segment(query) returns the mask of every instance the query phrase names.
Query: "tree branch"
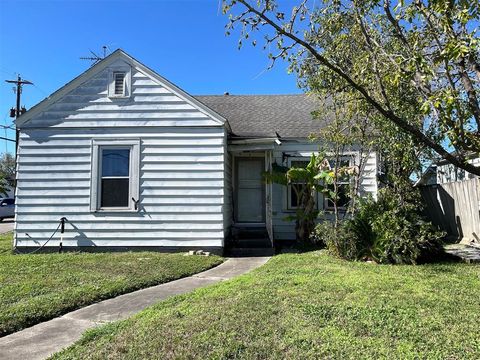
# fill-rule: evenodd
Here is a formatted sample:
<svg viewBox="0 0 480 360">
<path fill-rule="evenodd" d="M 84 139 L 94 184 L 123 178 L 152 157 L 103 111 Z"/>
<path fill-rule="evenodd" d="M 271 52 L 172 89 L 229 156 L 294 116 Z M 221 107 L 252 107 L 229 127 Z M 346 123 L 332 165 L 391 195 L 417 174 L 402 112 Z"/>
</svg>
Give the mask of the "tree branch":
<svg viewBox="0 0 480 360">
<path fill-rule="evenodd" d="M 466 158 L 460 154 L 458 158 L 451 154 L 440 145 L 429 138 L 420 130 L 395 114 L 390 110 L 383 107 L 379 102 L 374 99 L 364 87 L 359 84 L 346 73 L 323 56 L 310 44 L 291 33 L 286 31 L 279 25 L 272 20 L 264 13 L 259 11 L 244 0 L 238 0 L 238 2 L 245 6 L 249 12 L 254 14 L 262 19 L 265 23 L 269 25 L 280 35 L 285 36 L 304 48 L 321 64 L 342 78 L 354 89 L 359 92 L 370 105 L 386 118 L 390 120 L 400 128 L 428 147 L 435 151 L 444 159 L 456 166 L 462 168 L 471 173 L 480 176 L 480 167 L 476 167 L 466 162 Z"/>
</svg>

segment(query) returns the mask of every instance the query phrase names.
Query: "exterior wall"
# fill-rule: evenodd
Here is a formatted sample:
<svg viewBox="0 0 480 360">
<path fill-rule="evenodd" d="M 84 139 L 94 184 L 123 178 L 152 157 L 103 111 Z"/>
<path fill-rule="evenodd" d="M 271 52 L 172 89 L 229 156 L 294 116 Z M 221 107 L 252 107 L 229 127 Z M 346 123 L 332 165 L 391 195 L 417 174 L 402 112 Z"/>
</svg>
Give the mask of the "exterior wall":
<svg viewBox="0 0 480 360">
<path fill-rule="evenodd" d="M 233 170 L 232 172 L 233 160 L 232 155 L 228 152 L 226 152 L 225 157 L 225 165 L 224 163 L 225 170 L 224 193 L 224 230 L 225 236 L 228 236 L 230 228 L 233 222 L 233 200 L 232 202 L 233 194 Z"/>
<path fill-rule="evenodd" d="M 292 215 L 296 212 L 288 209 L 287 198 L 287 187 L 273 183 L 272 188 L 272 214 L 274 238 L 277 240 L 295 240 L 295 225 L 294 221 L 286 221 L 285 217 Z M 319 145 L 311 142 L 303 141 L 286 141 L 282 140 L 282 145 L 275 145 L 273 152 L 273 163 L 284 166 L 288 166 L 288 159 L 298 159 L 304 157 L 307 161 L 313 152 L 318 152 Z M 378 165 L 377 156 L 374 152 L 369 154 L 365 157 L 363 175 L 361 179 L 360 190 L 361 194 L 365 196 L 369 194 L 376 197 L 378 186 L 376 176 L 378 172 Z M 354 156 L 356 166 L 359 162 L 359 155 L 358 151 L 353 150 L 344 154 Z M 318 194 L 317 202 L 320 210 L 324 209 L 324 200 L 322 195 Z M 325 217 L 333 219 L 332 215 L 326 212 Z"/>
<path fill-rule="evenodd" d="M 224 225 L 226 144 L 224 127 L 137 68 L 132 67 L 132 97 L 119 99 L 107 98 L 108 69 L 104 69 L 22 126 L 20 137 L 17 180 L 16 243 L 18 247 L 38 247 L 48 239 L 64 215 L 68 220 L 63 246 L 133 247 L 150 246 L 209 248 L 223 247 Z M 140 196 L 139 211 L 97 212 L 90 210 L 92 151 L 92 139 L 124 139 L 140 139 L 140 172 L 139 176 Z M 58 246 L 60 237 L 58 233 L 47 246 Z"/>
</svg>

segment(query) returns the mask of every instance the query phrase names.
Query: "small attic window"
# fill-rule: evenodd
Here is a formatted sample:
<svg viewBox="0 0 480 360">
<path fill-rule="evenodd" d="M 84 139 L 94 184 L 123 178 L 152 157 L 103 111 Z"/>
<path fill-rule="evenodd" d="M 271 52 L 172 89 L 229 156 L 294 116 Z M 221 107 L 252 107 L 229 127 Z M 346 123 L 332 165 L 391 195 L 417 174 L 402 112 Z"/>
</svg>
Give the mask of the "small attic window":
<svg viewBox="0 0 480 360">
<path fill-rule="evenodd" d="M 131 71 L 130 67 L 126 66 L 117 66 L 109 70 L 108 93 L 108 97 L 113 98 L 126 98 L 130 97 L 131 93 Z"/>
<path fill-rule="evenodd" d="M 126 76 L 125 72 L 114 72 L 113 77 L 114 75 L 114 95 L 117 96 L 125 96 L 125 76 Z"/>
</svg>

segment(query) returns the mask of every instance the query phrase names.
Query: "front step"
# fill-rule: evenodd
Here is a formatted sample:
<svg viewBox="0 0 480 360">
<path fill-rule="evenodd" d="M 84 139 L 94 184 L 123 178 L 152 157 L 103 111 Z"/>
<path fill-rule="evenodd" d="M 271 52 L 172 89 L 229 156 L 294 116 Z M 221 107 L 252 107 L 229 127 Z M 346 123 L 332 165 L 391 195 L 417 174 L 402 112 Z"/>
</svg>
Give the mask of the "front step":
<svg viewBox="0 0 480 360">
<path fill-rule="evenodd" d="M 230 240 L 229 247 L 236 248 L 271 248 L 272 246 L 271 242 L 269 238 L 268 233 L 264 225 L 254 226 L 256 225 L 235 224 L 237 225 L 232 226 L 232 236 Z"/>
<path fill-rule="evenodd" d="M 225 256 L 228 257 L 256 257 L 273 256 L 274 254 L 274 249 L 270 247 L 271 248 L 240 248 L 237 247 L 233 248 L 229 248 L 225 249 Z"/>
<path fill-rule="evenodd" d="M 238 224 L 232 226 L 232 237 L 235 239 L 268 239 L 268 233 L 265 226 L 250 226 Z"/>
</svg>

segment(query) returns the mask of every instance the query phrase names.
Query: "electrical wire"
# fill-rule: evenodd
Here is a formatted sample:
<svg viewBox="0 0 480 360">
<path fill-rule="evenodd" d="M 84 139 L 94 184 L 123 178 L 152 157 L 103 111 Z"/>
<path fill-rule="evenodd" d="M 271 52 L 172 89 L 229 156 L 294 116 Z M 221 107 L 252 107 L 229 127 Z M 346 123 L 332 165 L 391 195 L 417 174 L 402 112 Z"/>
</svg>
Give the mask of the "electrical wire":
<svg viewBox="0 0 480 360">
<path fill-rule="evenodd" d="M 33 254 L 42 249 L 54 236 L 58 231 L 62 224 L 61 220 L 60 222 L 56 229 L 52 234 L 48 240 L 42 245 L 38 248 L 30 252 L 21 252 L 16 248 L 18 247 L 13 248 L 15 249 L 13 250 L 19 254 Z"/>
</svg>

